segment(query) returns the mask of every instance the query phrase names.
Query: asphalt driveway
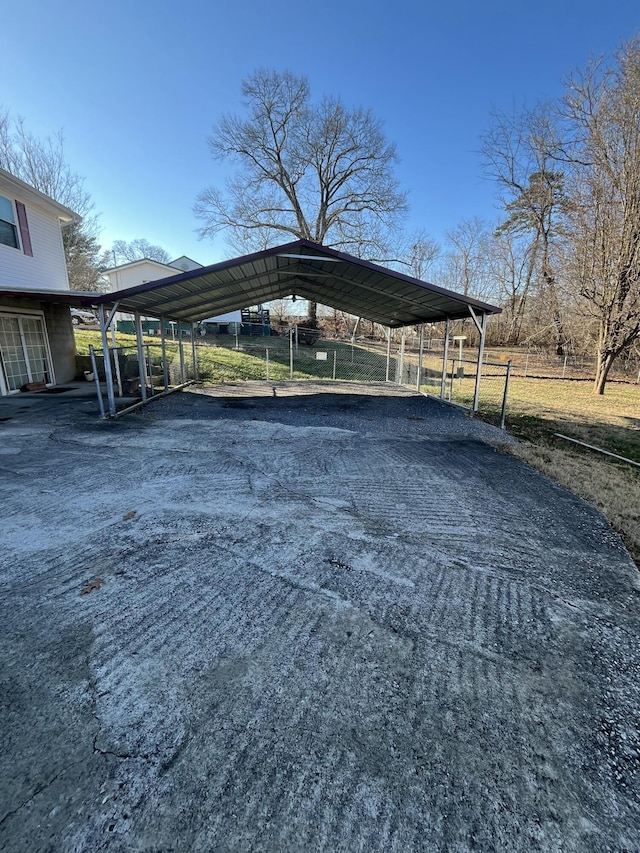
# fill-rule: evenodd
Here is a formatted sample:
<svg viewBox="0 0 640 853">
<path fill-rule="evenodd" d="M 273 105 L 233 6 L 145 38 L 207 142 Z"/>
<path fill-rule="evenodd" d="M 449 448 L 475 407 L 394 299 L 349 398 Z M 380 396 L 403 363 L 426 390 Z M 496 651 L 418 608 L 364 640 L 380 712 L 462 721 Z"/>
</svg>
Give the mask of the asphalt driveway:
<svg viewBox="0 0 640 853">
<path fill-rule="evenodd" d="M 48 415 L 16 410 L 0 423 L 0 599 L 0 848 L 7 851 L 640 851 L 640 679 L 638 574 L 618 538 L 595 510 L 502 451 L 500 432 L 419 395 L 379 388 L 311 386 L 261 384 L 221 388 L 216 395 L 183 391 L 116 422 L 99 421 L 89 403 L 51 407 Z"/>
</svg>

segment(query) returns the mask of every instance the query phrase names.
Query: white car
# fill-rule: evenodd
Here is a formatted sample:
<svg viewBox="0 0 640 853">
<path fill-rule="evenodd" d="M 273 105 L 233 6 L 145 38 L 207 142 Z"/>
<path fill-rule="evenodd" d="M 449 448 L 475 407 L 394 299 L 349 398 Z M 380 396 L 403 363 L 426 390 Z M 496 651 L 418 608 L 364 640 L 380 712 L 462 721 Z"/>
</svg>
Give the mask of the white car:
<svg viewBox="0 0 640 853">
<path fill-rule="evenodd" d="M 71 321 L 74 326 L 77 326 L 81 324 L 88 325 L 98 325 L 98 318 L 91 312 L 71 307 L 70 311 L 71 313 Z"/>
</svg>

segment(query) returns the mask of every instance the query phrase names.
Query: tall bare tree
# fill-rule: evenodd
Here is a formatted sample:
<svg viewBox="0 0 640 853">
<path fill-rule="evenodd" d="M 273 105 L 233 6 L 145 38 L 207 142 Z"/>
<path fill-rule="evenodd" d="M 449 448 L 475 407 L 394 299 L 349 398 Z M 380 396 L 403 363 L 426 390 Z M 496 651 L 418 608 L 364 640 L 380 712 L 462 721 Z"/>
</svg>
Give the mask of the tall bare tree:
<svg viewBox="0 0 640 853">
<path fill-rule="evenodd" d="M 71 170 L 66 160 L 62 132 L 40 139 L 27 130 L 23 119 L 13 119 L 8 110 L 0 106 L 0 167 L 77 213 L 83 220 L 63 227 L 63 240 L 71 289 L 79 290 L 99 290 L 101 269 L 98 240 L 99 228 L 94 203 L 90 194 L 86 189 L 84 178 Z"/>
<path fill-rule="evenodd" d="M 430 274 L 441 255 L 442 249 L 440 244 L 423 229 L 418 230 L 399 239 L 400 244 L 397 250 L 398 258 L 395 262 L 402 270 L 413 277 L 423 280 Z"/>
<path fill-rule="evenodd" d="M 535 292 L 538 306 L 542 304 L 556 331 L 556 352 L 562 355 L 565 339 L 557 264 L 555 254 L 561 238 L 561 225 L 567 206 L 563 171 L 554 153 L 556 146 L 556 132 L 553 109 L 549 106 L 539 106 L 532 110 L 526 110 L 519 116 L 510 116 L 493 110 L 490 129 L 483 139 L 483 154 L 489 174 L 501 187 L 501 200 L 507 217 L 499 226 L 496 233 L 514 235 L 520 238 L 517 243 L 526 258 L 526 293 Z"/>
<path fill-rule="evenodd" d="M 150 259 L 161 263 L 168 264 L 170 260 L 170 255 L 164 248 L 156 244 L 152 244 L 144 238 L 137 238 L 128 242 L 124 240 L 116 240 L 113 244 L 111 249 L 107 254 L 111 256 L 112 261 L 117 264 L 125 263 L 143 259 Z"/>
<path fill-rule="evenodd" d="M 497 317 L 497 324 L 500 328 L 500 341 L 507 344 L 518 345 L 524 328 L 532 275 L 532 256 L 535 246 L 528 237 L 523 238 L 511 233 L 500 232 L 494 235 L 490 257 L 491 274 L 497 287 L 496 297 L 498 302 L 503 308 L 503 313 Z"/>
<path fill-rule="evenodd" d="M 463 220 L 446 234 L 446 250 L 440 270 L 440 278 L 448 287 L 464 294 L 480 298 L 485 298 L 490 295 L 493 287 L 490 262 L 491 245 L 491 231 L 485 219 L 477 217 Z"/>
<path fill-rule="evenodd" d="M 384 253 L 385 239 L 406 209 L 406 198 L 392 174 L 397 157 L 395 147 L 386 140 L 381 122 L 367 109 L 349 109 L 333 96 L 312 103 L 308 79 L 287 72 L 259 70 L 242 82 L 242 94 L 246 101 L 247 116 L 224 115 L 215 127 L 208 143 L 214 156 L 239 166 L 224 188 L 210 187 L 199 194 L 193 210 L 201 221 L 200 236 L 211 237 L 225 230 L 233 246 L 241 250 L 264 248 L 288 238 L 303 238 L 342 249 L 372 259 Z M 315 306 L 310 306 L 310 323 L 316 322 Z"/>
<path fill-rule="evenodd" d="M 585 71 L 571 76 L 563 103 L 564 141 L 558 153 L 572 169 L 571 190 L 574 200 L 569 218 L 570 234 L 574 260 L 573 271 L 585 311 L 597 324 L 597 365 L 594 390 L 602 395 L 614 361 L 640 338 L 640 39 L 635 39 L 622 47 L 612 64 L 602 60 L 592 62 Z"/>
</svg>

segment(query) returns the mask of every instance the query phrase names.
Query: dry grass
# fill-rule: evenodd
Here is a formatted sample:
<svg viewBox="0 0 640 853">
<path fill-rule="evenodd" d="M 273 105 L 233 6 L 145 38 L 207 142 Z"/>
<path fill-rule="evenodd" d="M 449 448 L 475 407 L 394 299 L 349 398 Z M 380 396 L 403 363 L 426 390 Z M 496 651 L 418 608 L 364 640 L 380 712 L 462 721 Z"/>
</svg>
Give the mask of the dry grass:
<svg viewBox="0 0 640 853">
<path fill-rule="evenodd" d="M 640 469 L 617 462 L 594 452 L 571 447 L 553 436 L 560 433 L 640 462 L 640 386 L 621 382 L 610 382 L 603 396 L 593 395 L 591 381 L 515 379 L 510 386 L 507 429 L 522 440 L 511 452 L 582 497 L 600 510 L 620 534 L 636 563 L 640 568 Z"/>
<path fill-rule="evenodd" d="M 564 486 L 590 503 L 602 512 L 621 536 L 633 559 L 640 569 L 640 471 L 624 465 L 607 461 L 603 459 L 558 447 L 538 446 L 523 442 L 506 448 L 519 458 Z"/>
<path fill-rule="evenodd" d="M 640 462 L 640 385 L 612 381 L 608 384 L 604 396 L 593 395 L 591 381 L 561 380 L 543 380 L 514 378 L 511 383 L 509 393 L 507 426 L 513 434 L 531 441 L 550 440 L 554 432 L 558 432 Z"/>
</svg>

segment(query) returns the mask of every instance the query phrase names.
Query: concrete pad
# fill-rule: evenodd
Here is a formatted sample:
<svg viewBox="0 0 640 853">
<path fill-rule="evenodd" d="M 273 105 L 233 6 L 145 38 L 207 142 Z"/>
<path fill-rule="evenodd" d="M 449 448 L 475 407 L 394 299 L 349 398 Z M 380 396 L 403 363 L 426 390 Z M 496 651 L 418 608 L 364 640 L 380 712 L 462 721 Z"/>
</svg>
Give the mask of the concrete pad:
<svg viewBox="0 0 640 853">
<path fill-rule="evenodd" d="M 637 850 L 640 835 L 639 576 L 618 538 L 598 512 L 501 450 L 502 433 L 418 394 L 381 387 L 310 385 L 246 383 L 214 390 L 179 392 L 119 421 L 98 421 L 90 410 L 66 408 L 39 419 L 24 412 L 0 424 L 2 515 L 0 522 L 2 625 L 0 633 L 0 846 L 3 850 L 348 851 L 564 851 Z"/>
</svg>

